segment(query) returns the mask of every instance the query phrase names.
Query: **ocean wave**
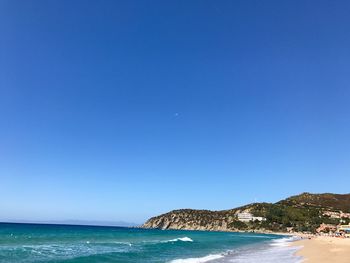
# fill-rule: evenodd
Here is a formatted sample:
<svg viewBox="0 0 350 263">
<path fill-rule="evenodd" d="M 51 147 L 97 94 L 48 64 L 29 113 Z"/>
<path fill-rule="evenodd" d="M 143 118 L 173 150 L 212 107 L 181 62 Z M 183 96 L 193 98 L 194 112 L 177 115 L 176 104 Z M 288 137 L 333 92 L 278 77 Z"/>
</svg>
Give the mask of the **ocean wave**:
<svg viewBox="0 0 350 263">
<path fill-rule="evenodd" d="M 128 242 L 124 242 L 116 241 L 112 243 L 116 244 L 125 245 L 126 245 L 131 247 L 132 245 L 132 243 Z"/>
<path fill-rule="evenodd" d="M 298 237 L 292 236 L 290 237 L 286 237 L 273 240 L 270 244 L 270 246 L 282 247 L 286 247 L 289 246 L 289 243 L 299 239 Z"/>
<path fill-rule="evenodd" d="M 94 243 L 92 242 L 86 241 L 81 243 L 71 244 L 67 244 L 63 243 L 59 244 L 39 244 L 17 245 L 9 245 L 0 247 L 0 262 L 8 262 L 6 261 L 1 261 L 1 258 L 11 255 L 12 262 L 25 262 L 53 260 L 62 260 L 71 259 L 76 257 L 98 255 L 112 253 L 128 253 L 131 248 L 123 246 L 109 246 L 105 244 Z"/>
<path fill-rule="evenodd" d="M 192 242 L 194 241 L 190 238 L 188 237 L 184 237 L 180 238 L 177 238 L 165 241 L 162 241 L 162 243 L 177 242 L 177 241 L 188 242 Z"/>
<path fill-rule="evenodd" d="M 259 238 L 270 239 L 274 239 L 276 238 L 272 236 L 262 235 L 257 235 L 249 234 L 247 235 L 241 234 L 239 235 L 233 235 L 234 237 L 239 238 Z"/>
<path fill-rule="evenodd" d="M 169 263 L 202 263 L 218 259 L 225 257 L 221 254 L 211 254 L 206 256 L 198 258 L 194 258 L 178 259 L 170 261 Z"/>
</svg>

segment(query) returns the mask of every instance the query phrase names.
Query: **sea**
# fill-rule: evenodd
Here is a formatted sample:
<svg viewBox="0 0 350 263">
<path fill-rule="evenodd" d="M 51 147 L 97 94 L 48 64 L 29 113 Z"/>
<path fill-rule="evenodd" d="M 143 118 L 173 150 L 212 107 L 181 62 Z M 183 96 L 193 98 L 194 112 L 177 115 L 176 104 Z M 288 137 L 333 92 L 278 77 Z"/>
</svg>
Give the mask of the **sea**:
<svg viewBox="0 0 350 263">
<path fill-rule="evenodd" d="M 133 228 L 96 226 L 57 225 L 47 224 L 28 224 L 0 223 L 0 263 L 19 263 L 44 262 L 57 263 L 100 262 L 107 263 L 111 262 L 120 263 L 139 262 L 145 263 L 149 262 L 188 263 L 217 262 L 242 262 L 246 263 L 255 262 L 261 263 L 270 262 L 296 263 L 303 260 L 294 254 L 299 247 L 289 246 L 294 237 L 275 235 L 251 233 L 214 232 L 200 231 L 172 230 L 160 230 Z"/>
</svg>

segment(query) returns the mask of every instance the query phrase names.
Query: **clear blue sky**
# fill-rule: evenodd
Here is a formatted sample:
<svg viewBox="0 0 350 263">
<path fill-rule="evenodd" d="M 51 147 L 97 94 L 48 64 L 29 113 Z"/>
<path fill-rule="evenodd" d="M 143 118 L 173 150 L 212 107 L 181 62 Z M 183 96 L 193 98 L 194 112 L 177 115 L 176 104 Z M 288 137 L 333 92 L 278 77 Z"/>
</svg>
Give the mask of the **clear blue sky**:
<svg viewBox="0 0 350 263">
<path fill-rule="evenodd" d="M 0 0 L 0 220 L 52 220 L 75 219 L 141 222 L 150 216 L 178 208 L 224 209 L 255 201 L 276 201 L 301 191 L 349 193 L 350 177 L 350 1 L 246 1 L 26 1 Z"/>
</svg>

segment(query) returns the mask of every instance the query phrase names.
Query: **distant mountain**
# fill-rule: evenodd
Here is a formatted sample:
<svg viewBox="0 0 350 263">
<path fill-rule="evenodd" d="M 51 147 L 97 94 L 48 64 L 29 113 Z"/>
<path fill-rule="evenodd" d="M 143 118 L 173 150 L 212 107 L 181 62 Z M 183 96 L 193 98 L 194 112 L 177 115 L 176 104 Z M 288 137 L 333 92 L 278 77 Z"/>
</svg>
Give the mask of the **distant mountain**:
<svg viewBox="0 0 350 263">
<path fill-rule="evenodd" d="M 335 225 L 341 222 L 350 222 L 350 194 L 333 194 L 329 193 L 321 194 L 302 193 L 302 194 L 290 197 L 275 203 L 255 203 L 232 209 L 219 211 L 201 210 L 185 209 L 175 210 L 149 219 L 142 227 L 147 228 L 174 229 L 203 230 L 226 231 L 277 231 L 284 232 L 288 231 L 303 232 L 315 232 L 321 223 L 331 224 Z M 252 216 L 252 220 L 242 220 L 239 216 Z M 327 212 L 334 212 L 334 217 L 329 215 Z"/>
</svg>

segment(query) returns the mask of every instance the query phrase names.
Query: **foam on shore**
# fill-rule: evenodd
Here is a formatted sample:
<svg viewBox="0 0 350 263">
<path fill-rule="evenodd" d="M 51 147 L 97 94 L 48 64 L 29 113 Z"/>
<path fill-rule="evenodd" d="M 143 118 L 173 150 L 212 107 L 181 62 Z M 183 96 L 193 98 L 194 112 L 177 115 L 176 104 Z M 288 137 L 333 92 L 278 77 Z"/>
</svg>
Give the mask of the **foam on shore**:
<svg viewBox="0 0 350 263">
<path fill-rule="evenodd" d="M 245 263 L 251 263 L 255 262 L 264 263 L 276 262 L 291 263 L 298 263 L 302 262 L 302 258 L 295 255 L 296 251 L 300 249 L 300 247 L 291 246 L 290 243 L 298 239 L 297 237 L 285 237 L 278 239 L 274 240 L 263 245 L 247 248 L 241 250 L 231 254 L 226 260 L 220 262 Z"/>
<path fill-rule="evenodd" d="M 170 263 L 203 263 L 216 260 L 216 259 L 220 259 L 224 257 L 223 255 L 218 254 L 214 254 L 212 255 L 208 255 L 203 257 L 197 258 L 196 258 L 178 259 L 170 261 Z"/>
<path fill-rule="evenodd" d="M 275 262 L 292 263 L 298 263 L 302 262 L 302 258 L 295 255 L 296 251 L 301 247 L 290 246 L 291 242 L 292 242 L 298 239 L 297 237 L 285 237 L 258 245 L 244 247 L 237 249 L 232 250 L 222 254 L 213 254 L 202 257 L 197 258 L 193 258 L 177 259 L 169 262 L 172 263 L 205 263 L 203 262 L 222 263 L 226 262 L 235 263 L 271 263 Z"/>
</svg>

